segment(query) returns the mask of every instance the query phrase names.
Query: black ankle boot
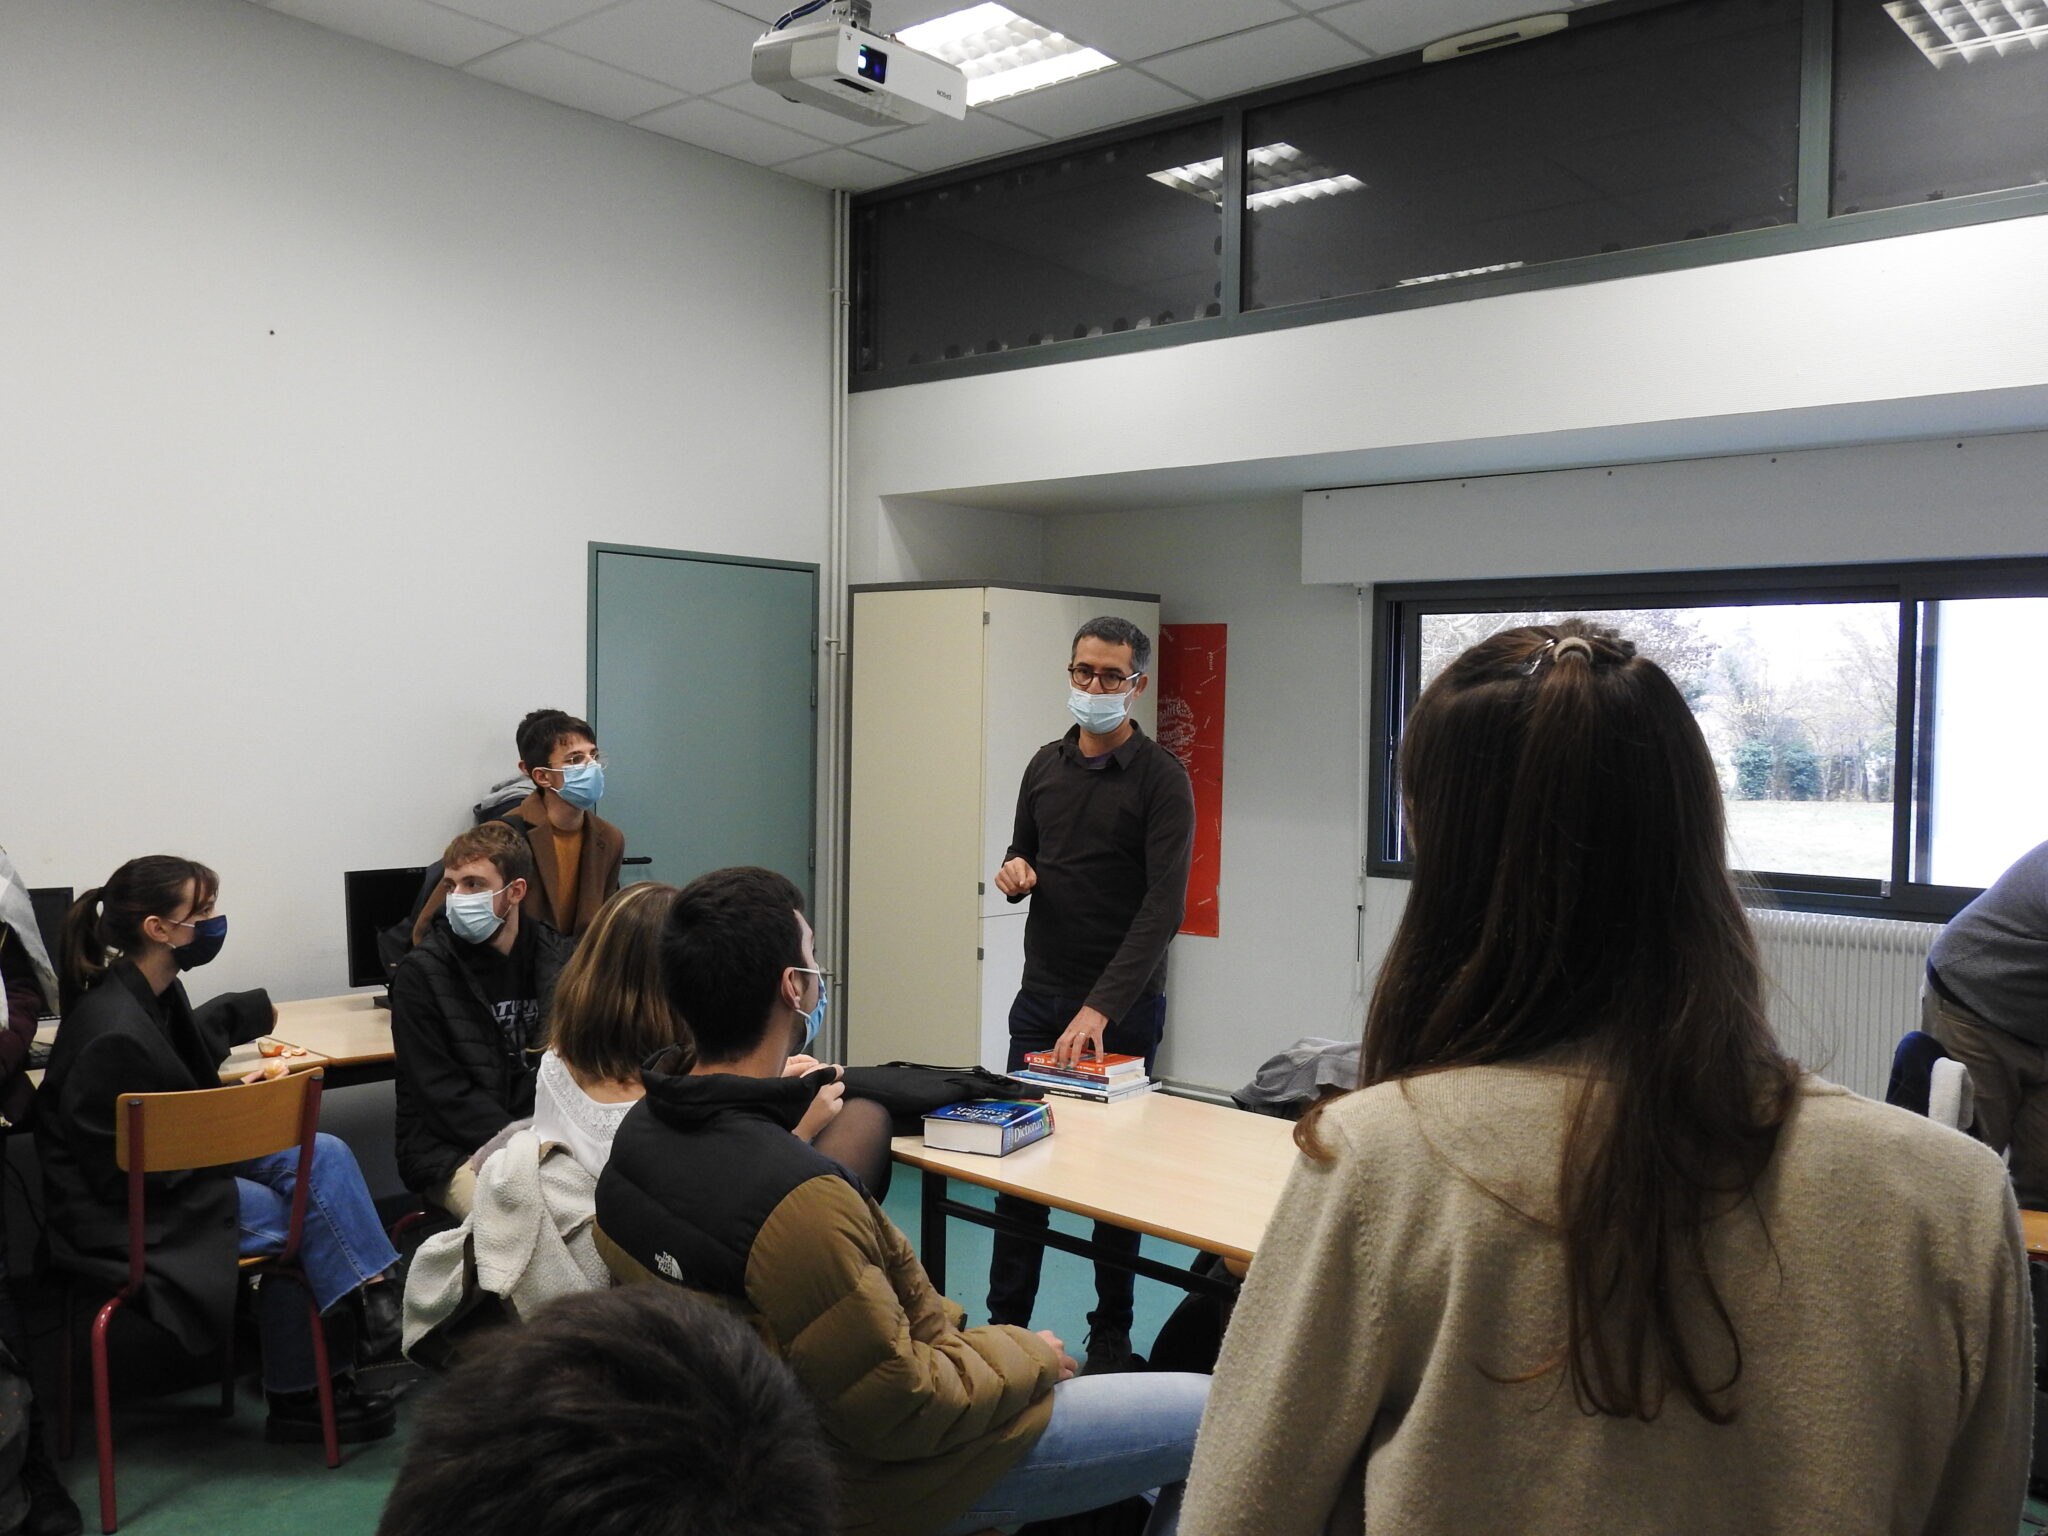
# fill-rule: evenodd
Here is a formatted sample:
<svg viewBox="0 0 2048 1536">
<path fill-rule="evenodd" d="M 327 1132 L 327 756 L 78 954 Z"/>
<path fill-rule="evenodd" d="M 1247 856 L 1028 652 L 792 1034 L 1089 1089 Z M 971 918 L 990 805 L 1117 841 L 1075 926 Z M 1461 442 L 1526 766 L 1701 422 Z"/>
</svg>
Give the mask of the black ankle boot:
<svg viewBox="0 0 2048 1536">
<path fill-rule="evenodd" d="M 352 1378 L 339 1378 L 332 1384 L 338 1441 L 342 1443 L 360 1443 L 388 1437 L 395 1429 L 395 1405 L 387 1395 L 359 1391 Z M 323 1437 L 317 1390 L 266 1394 L 269 1409 L 264 1436 L 269 1443 L 319 1443 Z"/>
<path fill-rule="evenodd" d="M 355 1358 L 359 1367 L 393 1362 L 401 1358 L 403 1287 L 392 1280 L 360 1287 L 355 1296 L 358 1314 Z"/>
<path fill-rule="evenodd" d="M 81 1513 L 63 1485 L 43 1441 L 40 1407 L 31 1399 L 28 1445 L 20 1476 L 21 1484 L 28 1498 L 28 1511 L 18 1529 L 19 1536 L 80 1536 L 83 1526 Z"/>
</svg>

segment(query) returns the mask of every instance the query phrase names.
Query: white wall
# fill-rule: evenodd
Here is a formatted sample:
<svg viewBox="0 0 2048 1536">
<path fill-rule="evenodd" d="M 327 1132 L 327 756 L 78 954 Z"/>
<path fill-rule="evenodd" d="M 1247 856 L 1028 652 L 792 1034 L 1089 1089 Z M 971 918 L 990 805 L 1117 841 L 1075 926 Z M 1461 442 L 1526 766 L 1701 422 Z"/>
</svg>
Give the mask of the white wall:
<svg viewBox="0 0 2048 1536">
<path fill-rule="evenodd" d="M 1229 1089 L 1245 1084 L 1263 1059 L 1302 1036 L 1356 1037 L 1361 1021 L 1354 967 L 1359 899 L 1356 778 L 1359 743 L 1359 608 L 1351 587 L 1302 585 L 1298 507 L 1284 500 L 1238 506 L 1058 517 L 1045 520 L 1046 574 L 1050 582 L 1162 592 L 1162 623 L 1228 624 L 1219 937 L 1176 937 L 1169 959 L 1169 1021 L 1160 1072 L 1176 1080 Z"/>
<path fill-rule="evenodd" d="M 2048 553 L 2048 432 L 2015 434 L 1317 491 L 1303 497 L 1303 580 L 1365 583 L 2028 555 Z"/>
<path fill-rule="evenodd" d="M 0 601 L 7 649 L 0 834 L 31 883 L 93 885 L 138 852 L 182 850 L 219 868 L 232 939 L 204 987 L 264 984 L 286 997 L 342 990 L 342 870 L 431 859 L 484 785 L 512 770 L 512 724 L 536 705 L 583 706 L 588 539 L 808 560 L 824 555 L 828 492 L 830 196 L 796 182 L 336 35 L 238 0 L 8 0 L 0 18 Z"/>
</svg>

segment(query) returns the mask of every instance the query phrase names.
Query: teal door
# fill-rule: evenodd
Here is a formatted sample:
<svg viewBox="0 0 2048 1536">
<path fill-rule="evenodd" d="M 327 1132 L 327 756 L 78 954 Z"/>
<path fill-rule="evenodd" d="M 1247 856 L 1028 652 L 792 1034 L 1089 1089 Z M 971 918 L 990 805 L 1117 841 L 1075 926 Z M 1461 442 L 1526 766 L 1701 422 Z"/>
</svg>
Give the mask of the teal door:
<svg viewBox="0 0 2048 1536">
<path fill-rule="evenodd" d="M 782 872 L 813 898 L 818 567 L 592 544 L 588 680 L 593 722 L 608 766 L 602 813 L 625 831 L 628 857 L 652 861 L 625 869 L 627 881 L 650 879 L 681 885 L 707 870 L 738 864 L 760 865 Z"/>
</svg>

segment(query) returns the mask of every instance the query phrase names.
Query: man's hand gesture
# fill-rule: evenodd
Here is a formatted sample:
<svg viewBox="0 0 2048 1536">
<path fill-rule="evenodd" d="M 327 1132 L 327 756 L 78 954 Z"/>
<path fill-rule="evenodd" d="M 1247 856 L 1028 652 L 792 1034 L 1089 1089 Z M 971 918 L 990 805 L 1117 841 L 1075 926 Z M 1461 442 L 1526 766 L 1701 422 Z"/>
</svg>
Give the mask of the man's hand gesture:
<svg viewBox="0 0 2048 1536">
<path fill-rule="evenodd" d="M 1037 879 L 1035 870 L 1025 859 L 1018 857 L 1006 861 L 995 874 L 995 883 L 997 890 L 1007 897 L 1013 898 L 1027 894 L 1034 889 Z"/>
</svg>

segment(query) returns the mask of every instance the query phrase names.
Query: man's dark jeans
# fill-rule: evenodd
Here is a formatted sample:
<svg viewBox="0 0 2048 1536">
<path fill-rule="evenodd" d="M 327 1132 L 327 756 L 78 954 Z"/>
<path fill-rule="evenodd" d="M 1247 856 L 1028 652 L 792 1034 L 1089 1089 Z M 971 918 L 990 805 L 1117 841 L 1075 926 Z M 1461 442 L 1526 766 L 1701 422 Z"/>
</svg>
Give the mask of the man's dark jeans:
<svg viewBox="0 0 2048 1536">
<path fill-rule="evenodd" d="M 994 1237 L 988 1304 L 992 1322 L 1029 1326 L 1045 1247 L 1034 1241 L 997 1232 Z M 1021 1068 L 1026 1053 L 1052 1049 L 1086 1000 L 1019 991 L 1010 1012 L 1008 1070 Z M 1148 1076 L 1153 1070 L 1165 1020 L 1165 996 L 1157 994 L 1139 999 L 1124 1018 L 1110 1023 L 1104 1033 L 1104 1049 L 1111 1053 L 1143 1056 Z M 1099 1261 L 1096 1266 L 1097 1308 L 1088 1315 L 1089 1327 L 1129 1330 L 1133 1320 L 1134 1275 L 1128 1270 Z M 1049 1211 L 1043 1206 L 1016 1196 L 997 1195 L 994 1208 L 999 1214 L 1040 1227 L 1048 1225 Z M 1139 1233 L 1099 1221 L 1093 1231 L 1093 1241 L 1107 1249 L 1134 1257 L 1140 1248 Z"/>
</svg>

